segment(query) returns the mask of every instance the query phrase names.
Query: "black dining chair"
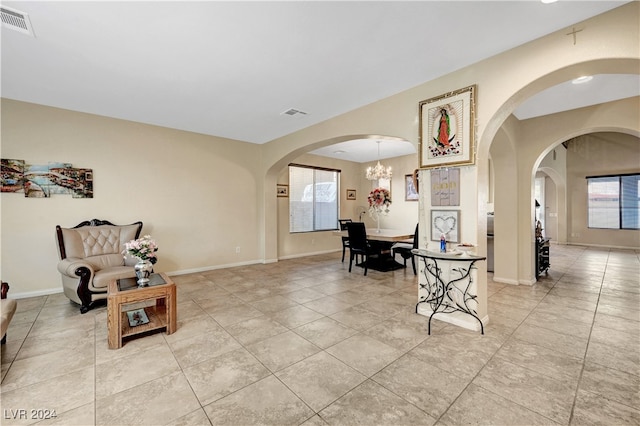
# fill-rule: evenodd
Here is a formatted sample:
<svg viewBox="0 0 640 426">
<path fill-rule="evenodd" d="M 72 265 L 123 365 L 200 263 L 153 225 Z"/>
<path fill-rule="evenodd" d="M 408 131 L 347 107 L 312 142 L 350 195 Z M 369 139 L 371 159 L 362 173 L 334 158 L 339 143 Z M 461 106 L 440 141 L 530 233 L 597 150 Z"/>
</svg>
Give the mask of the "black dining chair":
<svg viewBox="0 0 640 426">
<path fill-rule="evenodd" d="M 344 262 L 346 248 L 349 248 L 349 240 L 348 236 L 343 236 L 342 239 L 342 262 Z M 347 230 L 347 228 L 348 224 L 353 223 L 351 219 L 338 219 L 340 230 L 343 231 Z"/>
<path fill-rule="evenodd" d="M 350 257 L 349 268 L 349 272 L 351 272 L 354 257 L 360 255 L 362 259 L 362 264 L 364 268 L 364 275 L 367 275 L 368 268 L 367 264 L 370 256 L 374 253 L 367 239 L 366 228 L 364 222 L 350 222 L 347 228 L 349 239 Z"/>
<path fill-rule="evenodd" d="M 394 244 L 391 248 L 393 257 L 395 257 L 395 253 L 400 254 L 404 261 L 405 269 L 407 263 L 407 259 L 411 259 L 414 275 L 418 275 L 417 274 L 414 255 L 410 250 L 418 248 L 418 225 L 416 225 L 413 241 L 412 243 L 405 243 L 401 242 Z"/>
</svg>

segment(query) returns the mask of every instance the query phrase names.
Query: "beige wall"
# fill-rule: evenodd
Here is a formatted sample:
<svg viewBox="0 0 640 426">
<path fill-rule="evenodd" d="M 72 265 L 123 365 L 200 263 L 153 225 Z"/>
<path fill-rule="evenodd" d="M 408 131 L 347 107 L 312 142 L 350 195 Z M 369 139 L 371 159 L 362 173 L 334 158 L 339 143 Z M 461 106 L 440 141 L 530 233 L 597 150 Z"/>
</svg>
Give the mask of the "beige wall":
<svg viewBox="0 0 640 426">
<path fill-rule="evenodd" d="M 640 230 L 615 230 L 589 229 L 587 225 L 588 221 L 587 210 L 587 185 L 586 176 L 594 176 L 614 174 L 640 173 L 640 139 L 636 136 L 617 133 L 594 133 L 581 136 L 571 140 L 568 145 L 567 162 L 568 193 L 570 201 L 568 223 L 570 243 L 640 249 Z"/>
<path fill-rule="evenodd" d="M 370 164 L 338 160 L 310 154 L 305 154 L 292 161 L 293 163 L 337 169 L 341 170 L 340 199 L 340 218 L 351 218 L 354 222 L 358 220 L 358 207 L 367 207 L 367 196 L 372 187 L 372 181 L 365 179 L 365 170 Z M 341 250 L 341 240 L 330 231 L 326 231 L 307 233 L 289 233 L 289 198 L 278 198 L 277 202 L 278 216 L 278 255 L 280 259 Z M 391 166 L 393 171 L 391 192 L 392 198 L 391 213 L 381 219 L 380 227 L 398 229 L 412 233 L 418 220 L 418 201 L 405 201 L 404 192 L 404 175 L 412 173 L 417 166 L 417 154 L 382 160 L 384 166 Z M 288 167 L 284 167 L 278 177 L 278 183 L 288 184 Z M 368 214 L 364 214 L 362 218 L 368 228 L 376 226 L 375 222 Z M 346 200 L 346 189 L 355 189 L 357 198 L 353 200 Z"/>
<path fill-rule="evenodd" d="M 54 236 L 56 225 L 73 226 L 84 220 L 98 218 L 122 224 L 140 220 L 144 222 L 143 232 L 156 238 L 160 248 L 157 270 L 172 272 L 196 270 L 219 266 L 256 262 L 260 260 L 257 198 L 260 163 L 259 147 L 252 144 L 218 138 L 3 99 L 2 104 L 2 158 L 23 159 L 36 165 L 58 160 L 94 170 L 94 199 L 74 199 L 69 195 L 55 195 L 47 199 L 25 198 L 23 194 L 2 194 L 2 279 L 10 282 L 13 294 L 57 291 L 61 289 L 59 274 L 56 269 L 58 259 Z M 235 247 L 242 248 L 236 255 Z"/>
</svg>

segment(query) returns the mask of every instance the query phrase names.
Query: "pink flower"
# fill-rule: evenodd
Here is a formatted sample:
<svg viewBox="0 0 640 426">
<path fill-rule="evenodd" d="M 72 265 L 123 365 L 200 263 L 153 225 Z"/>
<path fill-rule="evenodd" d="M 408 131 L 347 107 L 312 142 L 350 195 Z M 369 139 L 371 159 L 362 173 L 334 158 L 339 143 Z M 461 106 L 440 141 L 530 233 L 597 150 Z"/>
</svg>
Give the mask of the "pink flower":
<svg viewBox="0 0 640 426">
<path fill-rule="evenodd" d="M 156 252 L 158 249 L 156 242 L 152 239 L 150 235 L 146 235 L 141 238 L 134 240 L 125 243 L 125 250 L 121 253 L 127 256 L 127 254 L 133 257 L 137 257 L 141 260 L 150 260 L 156 258 Z"/>
</svg>

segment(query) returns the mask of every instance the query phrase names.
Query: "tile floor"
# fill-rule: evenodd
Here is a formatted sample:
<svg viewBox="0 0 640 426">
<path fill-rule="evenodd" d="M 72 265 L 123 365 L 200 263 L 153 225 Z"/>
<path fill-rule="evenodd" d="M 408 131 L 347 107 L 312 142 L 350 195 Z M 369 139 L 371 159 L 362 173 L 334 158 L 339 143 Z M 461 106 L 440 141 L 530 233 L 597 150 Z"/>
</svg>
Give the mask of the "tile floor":
<svg viewBox="0 0 640 426">
<path fill-rule="evenodd" d="M 57 417 L 42 424 L 85 425 L 248 425 L 255 424 L 296 425 L 352 424 L 373 425 L 446 425 L 469 424 L 521 425 L 605 425 L 640 424 L 640 252 L 553 245 L 551 270 L 535 286 L 510 286 L 489 281 L 489 323 L 484 336 L 435 320 L 431 336 L 426 335 L 426 318 L 415 314 L 416 280 L 410 269 L 386 273 L 371 271 L 366 278 L 358 267 L 350 275 L 337 253 L 174 277 L 178 287 L 178 331 L 172 335 L 156 334 L 128 342 L 119 350 L 107 350 L 106 308 L 100 308 L 83 315 L 60 294 L 21 300 L 2 349 L 2 425 L 31 424 L 55 410 Z"/>
</svg>

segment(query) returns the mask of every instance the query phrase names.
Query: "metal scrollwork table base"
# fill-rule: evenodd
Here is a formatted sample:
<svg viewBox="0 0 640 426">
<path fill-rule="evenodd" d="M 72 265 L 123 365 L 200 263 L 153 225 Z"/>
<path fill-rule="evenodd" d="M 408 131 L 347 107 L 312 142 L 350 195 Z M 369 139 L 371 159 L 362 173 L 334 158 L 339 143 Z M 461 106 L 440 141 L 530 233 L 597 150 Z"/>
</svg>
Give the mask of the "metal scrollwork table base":
<svg viewBox="0 0 640 426">
<path fill-rule="evenodd" d="M 483 257 L 456 253 L 455 254 L 439 253 L 421 249 L 413 249 L 412 253 L 423 260 L 424 268 L 423 272 L 426 282 L 419 283 L 420 296 L 416 308 L 416 314 L 420 305 L 424 303 L 428 304 L 432 312 L 429 317 L 428 328 L 428 335 L 431 330 L 431 320 L 436 313 L 447 313 L 462 312 L 475 318 L 480 324 L 481 333 L 484 334 L 484 327 L 476 311 L 477 305 L 477 295 L 469 293 L 473 283 L 471 272 L 476 262 L 487 259 Z"/>
</svg>

